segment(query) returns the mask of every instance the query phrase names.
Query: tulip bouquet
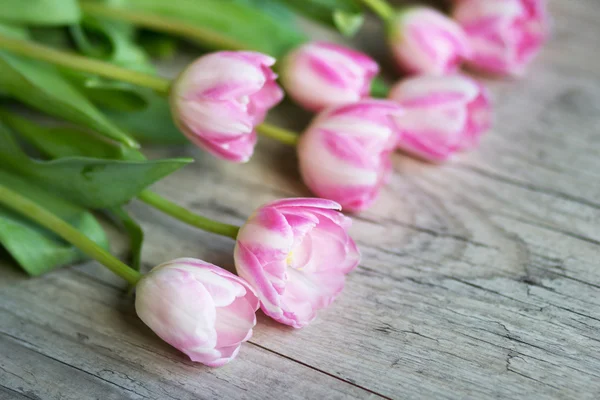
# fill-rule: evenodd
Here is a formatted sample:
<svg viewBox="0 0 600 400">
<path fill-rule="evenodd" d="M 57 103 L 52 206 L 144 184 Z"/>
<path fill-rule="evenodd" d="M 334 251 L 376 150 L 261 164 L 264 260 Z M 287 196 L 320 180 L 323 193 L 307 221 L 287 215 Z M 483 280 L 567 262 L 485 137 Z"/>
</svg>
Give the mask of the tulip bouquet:
<svg viewBox="0 0 600 400">
<path fill-rule="evenodd" d="M 391 172 L 391 156 L 396 149 L 430 162 L 444 162 L 460 152 L 475 148 L 481 135 L 491 128 L 491 99 L 483 84 L 459 71 L 462 66 L 495 75 L 521 75 L 547 38 L 547 17 L 543 0 L 453 0 L 450 14 L 421 5 L 396 10 L 384 0 L 121 0 L 39 0 L 35 9 L 18 0 L 6 0 L 0 4 L 0 179 L 0 244 L 32 277 L 85 258 L 95 259 L 135 287 L 137 315 L 162 339 L 204 365 L 221 366 L 233 359 L 252 334 L 258 308 L 280 323 L 302 329 L 342 291 L 346 277 L 360 262 L 359 250 L 348 233 L 352 221 L 340 211 L 359 212 L 372 205 Z M 147 188 L 194 160 L 180 159 L 147 160 L 139 145 L 190 142 L 225 162 L 244 163 L 252 157 L 259 135 L 296 147 L 300 173 L 307 187 L 320 198 L 279 199 L 257 209 L 240 228 L 190 212 Z M 139 270 L 143 231 L 123 206 L 135 198 L 186 224 L 236 240 L 233 258 L 238 276 L 203 260 L 184 258 L 168 261 L 143 274 Z M 329 25 L 349 37 L 359 30 L 365 10 L 371 10 L 385 23 L 392 58 L 405 78 L 389 87 L 381 77 L 378 63 L 367 54 L 336 43 L 309 40 L 295 22 L 299 15 Z M 264 122 L 267 114 L 286 96 L 315 115 L 302 134 Z M 172 56 L 182 38 L 206 51 L 172 80 L 158 76 L 150 59 Z M 104 215 L 129 235 L 131 256 L 129 266 L 110 254 L 106 235 L 98 220 Z M 25 107 L 29 115 L 38 111 L 45 118 L 24 118 Z"/>
</svg>

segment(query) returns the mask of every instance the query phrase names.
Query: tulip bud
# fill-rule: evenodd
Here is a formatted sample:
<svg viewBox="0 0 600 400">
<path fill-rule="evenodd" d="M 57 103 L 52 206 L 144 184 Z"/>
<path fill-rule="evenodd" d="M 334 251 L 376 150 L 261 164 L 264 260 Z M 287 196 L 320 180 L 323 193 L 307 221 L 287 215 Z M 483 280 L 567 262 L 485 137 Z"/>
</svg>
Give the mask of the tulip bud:
<svg viewBox="0 0 600 400">
<path fill-rule="evenodd" d="M 392 88 L 389 97 L 403 107 L 405 113 L 394 118 L 399 131 L 396 147 L 430 161 L 443 161 L 458 151 L 470 149 L 476 146 L 481 135 L 490 128 L 492 114 L 489 96 L 483 85 L 465 75 L 441 76 L 420 76 L 402 81 Z"/>
<path fill-rule="evenodd" d="M 392 116 L 401 113 L 401 107 L 390 101 L 367 99 L 353 104 L 340 106 L 326 110 L 317 116 L 301 137 L 298 146 L 298 154 L 301 174 L 307 186 L 320 197 L 331 199 L 341 204 L 346 211 L 359 211 L 365 209 L 373 202 L 391 169 L 389 157 L 394 148 L 397 133 Z"/>
<path fill-rule="evenodd" d="M 137 283 L 135 308 L 139 318 L 166 342 L 188 355 L 191 360 L 213 367 L 223 366 L 237 356 L 242 342 L 249 340 L 256 322 L 255 314 L 259 304 L 258 299 L 253 289 L 240 278 L 223 269 L 200 260 L 189 258 L 182 258 L 165 263 L 154 268 Z"/>
<path fill-rule="evenodd" d="M 276 201 L 260 207 L 241 228 L 238 235 L 234 255 L 237 272 L 256 290 L 264 313 L 278 321 L 296 328 L 304 327 L 315 318 L 317 311 L 330 305 L 343 288 L 346 275 L 359 264 L 360 256 L 359 251 L 347 232 L 351 224 L 351 220 L 339 212 L 340 205 L 332 201 L 314 198 L 299 198 Z"/>
<path fill-rule="evenodd" d="M 370 91 L 371 82 L 380 70 L 377 63 L 370 57 L 362 53 L 336 44 L 323 42 L 312 42 L 304 45 L 296 49 L 285 58 L 282 71 L 282 83 L 286 90 L 286 93 L 302 106 L 311 111 L 319 111 L 330 106 L 354 102 L 368 96 Z"/>
<path fill-rule="evenodd" d="M 473 51 L 473 58 L 469 61 L 470 65 L 482 71 L 500 74 L 508 74 L 519 75 L 523 73 L 528 65 L 544 44 L 548 36 L 549 24 L 545 0 L 462 0 L 457 2 L 453 11 L 453 16 L 465 31 Z"/>
<path fill-rule="evenodd" d="M 471 50 L 465 34 L 459 25 L 441 12 L 429 7 L 414 7 L 400 12 L 391 23 L 390 30 L 390 43 L 397 64 L 405 72 L 416 74 L 444 75 L 455 72 L 461 63 L 471 55 Z"/>
<path fill-rule="evenodd" d="M 283 92 L 275 81 L 277 76 L 270 68 L 276 61 L 272 58 L 256 52 L 228 52 L 224 51 L 209 54 L 199 58 L 185 69 L 173 84 L 170 99 L 174 120 L 183 133 L 195 144 L 220 158 L 235 162 L 245 162 L 252 156 L 257 136 L 254 128 L 263 121 L 267 111 L 283 99 Z"/>
</svg>

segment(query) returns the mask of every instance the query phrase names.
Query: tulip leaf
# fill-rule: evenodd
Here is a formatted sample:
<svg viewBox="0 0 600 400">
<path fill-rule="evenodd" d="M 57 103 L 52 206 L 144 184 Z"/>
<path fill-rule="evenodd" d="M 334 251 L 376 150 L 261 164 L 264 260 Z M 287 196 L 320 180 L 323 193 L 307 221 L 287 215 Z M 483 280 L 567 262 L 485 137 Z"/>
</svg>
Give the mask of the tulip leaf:
<svg viewBox="0 0 600 400">
<path fill-rule="evenodd" d="M 4 110 L 0 110 L 0 118 L 12 129 L 19 132 L 20 136 L 46 156 L 53 158 L 80 156 L 126 160 L 144 160 L 145 158 L 141 152 L 127 147 L 119 143 L 108 141 L 103 137 L 71 127 L 49 127 L 38 124 Z M 121 207 L 113 207 L 106 211 L 109 217 L 124 229 L 129 237 L 130 241 L 131 266 L 139 271 L 144 234 L 140 225 Z"/>
<path fill-rule="evenodd" d="M 121 207 L 114 207 L 108 210 L 110 215 L 115 221 L 116 219 L 126 232 L 130 240 L 130 258 L 129 265 L 134 269 L 139 271 L 141 262 L 141 254 L 144 238 L 144 232 L 140 225 Z"/>
<path fill-rule="evenodd" d="M 41 125 L 16 114 L 0 108 L 0 120 L 14 132 L 17 133 L 40 152 L 49 158 L 74 157 L 80 156 L 85 157 L 124 160 L 144 160 L 145 158 L 139 151 L 86 130 L 75 126 L 58 125 L 52 126 Z"/>
<path fill-rule="evenodd" d="M 74 247 L 52 233 L 21 216 L 7 209 L 0 206 L 0 243 L 29 275 L 36 276 L 58 267 L 74 263 L 87 258 Z M 88 211 L 51 194 L 24 178 L 0 169 L 0 182 L 7 187 L 30 199 L 64 220 L 102 247 L 108 249 L 108 241 L 102 228 L 93 215 Z"/>
<path fill-rule="evenodd" d="M 286 20 L 282 20 L 251 6 L 237 1 L 215 0 L 205 0 L 201 1 L 193 0 L 122 0 L 113 6 L 121 7 L 133 12 L 149 14 L 165 20 L 200 28 L 214 35 L 236 43 L 238 48 L 264 52 L 275 57 L 281 56 L 305 40 L 304 34 L 293 24 Z M 194 41 L 204 47 L 208 47 L 205 40 L 199 40 L 190 34 L 186 39 Z"/>
<path fill-rule="evenodd" d="M 121 142 L 133 145 L 135 141 L 110 121 L 78 90 L 59 73 L 57 69 L 49 65 L 32 60 L 21 58 L 12 54 L 0 51 L 0 91 L 5 92 L 26 104 L 43 112 L 87 127 Z"/>
<path fill-rule="evenodd" d="M 103 60 L 125 68 L 151 74 L 155 74 L 155 69 L 144 49 L 135 42 L 136 30 L 132 25 L 119 21 L 103 19 L 85 15 L 79 25 L 74 25 L 70 27 L 71 36 L 79 51 L 87 56 Z M 129 112 L 143 110 L 147 105 L 146 97 L 149 89 L 141 88 L 125 82 L 117 82 L 93 75 L 70 71 L 67 75 L 85 95 L 95 104 L 106 109 Z"/>
<path fill-rule="evenodd" d="M 362 8 L 358 0 L 273 0 L 286 5 L 294 9 L 308 18 L 336 27 L 341 33 L 347 36 L 352 36 L 358 31 L 364 22 L 364 18 Z"/>
<path fill-rule="evenodd" d="M 98 209 L 119 206 L 127 202 L 150 185 L 193 161 L 189 159 L 171 159 L 151 161 L 126 161 L 95 158 L 77 157 L 69 157 L 48 161 L 42 161 L 32 160 L 20 150 L 8 129 L 0 125 L 0 167 L 25 177 L 50 191 L 61 195 L 65 198 L 81 206 L 92 209 Z"/>
<path fill-rule="evenodd" d="M 147 98 L 148 104 L 147 108 L 138 112 L 123 113 L 113 112 L 107 112 L 107 115 L 117 124 L 131 133 L 135 139 L 143 143 L 167 145 L 174 144 L 184 144 L 189 142 L 175 125 L 172 118 L 170 106 L 168 100 L 161 96 L 151 93 Z"/>
<path fill-rule="evenodd" d="M 0 3 L 0 19 L 9 22 L 28 25 L 65 25 L 77 23 L 81 15 L 77 0 L 2 0 Z"/>
</svg>

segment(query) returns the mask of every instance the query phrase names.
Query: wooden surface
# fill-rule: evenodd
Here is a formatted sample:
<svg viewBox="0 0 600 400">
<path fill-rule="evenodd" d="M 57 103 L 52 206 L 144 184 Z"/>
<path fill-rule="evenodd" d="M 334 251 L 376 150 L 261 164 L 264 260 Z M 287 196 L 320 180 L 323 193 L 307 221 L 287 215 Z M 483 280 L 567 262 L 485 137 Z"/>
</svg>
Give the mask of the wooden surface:
<svg viewBox="0 0 600 400">
<path fill-rule="evenodd" d="M 15 266 L 0 265 L 0 399 L 290 399 L 303 398 L 488 399 L 600 399 L 600 55 L 599 0 L 555 0 L 550 3 L 554 17 L 553 40 L 523 80 L 490 82 L 496 99 L 497 121 L 494 131 L 484 139 L 480 149 L 443 166 L 426 165 L 398 154 L 393 157 L 395 174 L 373 209 L 356 217 L 352 231 L 363 253 L 363 263 L 349 278 L 344 294 L 310 326 L 302 330 L 288 329 L 261 315 L 252 341 L 244 345 L 237 360 L 224 368 L 212 369 L 196 365 L 162 342 L 135 317 L 132 298 L 123 293 L 123 283 L 95 263 L 55 271 L 39 279 L 28 279 Z M 298 176 L 293 150 L 263 139 L 253 160 L 243 167 L 220 162 L 190 148 L 154 151 L 151 156 L 193 154 L 199 162 L 155 186 L 156 190 L 197 211 L 239 224 L 261 203 L 280 197 L 309 195 Z M 129 208 L 142 222 L 147 233 L 144 268 L 181 256 L 198 257 L 231 269 L 233 242 L 179 224 L 137 202 Z M 278 115 L 280 121 L 305 122 L 289 107 Z M 116 236 L 115 248 L 123 250 L 125 240 Z"/>
</svg>

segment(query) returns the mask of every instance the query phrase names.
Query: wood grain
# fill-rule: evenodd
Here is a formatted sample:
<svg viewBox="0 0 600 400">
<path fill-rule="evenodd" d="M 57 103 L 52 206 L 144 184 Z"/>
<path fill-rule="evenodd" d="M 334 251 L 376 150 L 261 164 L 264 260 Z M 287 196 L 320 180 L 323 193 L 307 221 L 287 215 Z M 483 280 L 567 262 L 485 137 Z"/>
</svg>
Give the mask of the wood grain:
<svg viewBox="0 0 600 400">
<path fill-rule="evenodd" d="M 481 149 L 442 166 L 427 165 L 399 154 L 394 157 L 394 176 L 372 209 L 355 217 L 352 232 L 363 252 L 363 264 L 350 276 L 344 294 L 310 326 L 299 331 L 285 328 L 260 315 L 255 335 L 234 363 L 218 370 L 196 366 L 160 340 L 136 318 L 131 299 L 124 294 L 122 282 L 94 263 L 56 271 L 38 279 L 27 279 L 12 266 L 0 265 L 0 399 L 122 399 L 304 398 L 501 399 L 596 399 L 600 397 L 600 57 L 595 51 L 599 34 L 600 4 L 597 0 L 553 1 L 554 38 L 523 80 L 488 81 L 494 93 L 497 113 L 495 130 L 482 141 Z M 240 166 L 220 162 L 190 148 L 154 149 L 149 156 L 194 155 L 198 162 L 155 186 L 156 190 L 193 210 L 239 224 L 259 205 L 274 198 L 309 194 L 299 179 L 293 150 L 263 139 L 250 163 Z M 198 257 L 231 269 L 233 241 L 190 229 L 136 202 L 129 207 L 146 229 L 145 268 L 181 256 Z M 287 104 L 273 118 L 292 127 L 305 123 L 305 115 Z M 115 249 L 125 248 L 124 239 L 115 234 Z"/>
</svg>

